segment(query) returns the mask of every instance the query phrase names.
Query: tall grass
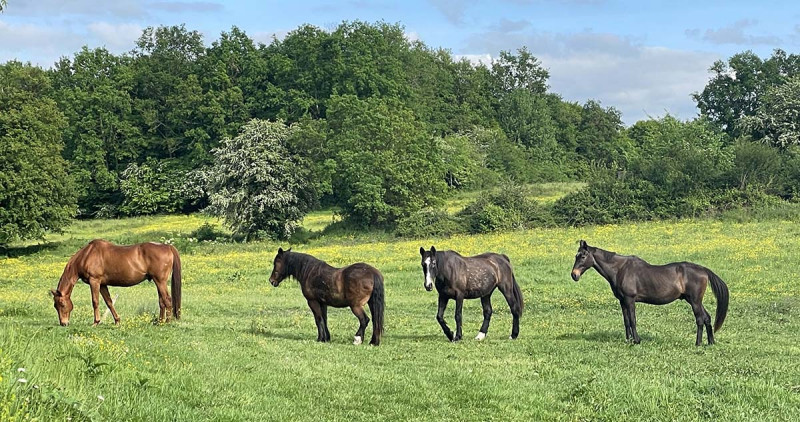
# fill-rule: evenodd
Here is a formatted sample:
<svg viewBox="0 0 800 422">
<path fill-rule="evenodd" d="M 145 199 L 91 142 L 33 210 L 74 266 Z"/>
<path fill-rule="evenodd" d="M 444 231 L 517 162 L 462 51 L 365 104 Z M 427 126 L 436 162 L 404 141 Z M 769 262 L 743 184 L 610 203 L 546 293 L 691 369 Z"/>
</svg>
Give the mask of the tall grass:
<svg viewBox="0 0 800 422">
<path fill-rule="evenodd" d="M 351 345 L 358 322 L 348 309 L 330 309 L 331 344 L 317 344 L 313 319 L 295 281 L 287 280 L 277 289 L 266 282 L 276 248 L 291 246 L 270 241 L 249 243 L 191 242 L 188 237 L 209 218 L 172 216 L 100 221 L 80 221 L 45 245 L 17 245 L 11 257 L 0 261 L 0 419 L 56 420 L 430 420 L 800 420 L 800 317 L 797 287 L 800 242 L 796 224 L 778 221 L 686 221 L 520 231 L 417 241 L 362 235 L 317 238 L 293 247 L 339 266 L 362 260 L 379 268 L 386 278 L 386 333 L 381 347 Z M 695 322 L 685 301 L 664 306 L 638 305 L 637 312 L 642 345 L 625 344 L 620 308 L 604 280 L 592 270 L 576 284 L 569 277 L 578 238 L 604 248 L 641 257 L 655 264 L 687 259 L 712 268 L 731 288 L 730 314 L 713 347 L 694 347 Z M 93 327 L 88 285 L 79 284 L 74 291 L 75 308 L 70 327 L 59 327 L 47 290 L 55 286 L 68 256 L 96 236 L 117 242 L 169 239 L 180 246 L 184 266 L 183 317 L 179 323 L 153 324 L 158 311 L 155 288 L 149 281 L 130 288 L 111 288 L 123 324 Z M 464 312 L 465 341 L 448 344 L 435 319 L 436 296 L 423 290 L 418 248 L 433 245 L 470 254 L 491 250 L 510 256 L 527 304 L 518 341 L 508 340 L 512 318 L 500 294 L 494 294 L 494 315 L 486 341 L 471 340 L 483 320 L 479 301 L 466 301 Z M 709 291 L 704 302 L 712 315 L 716 304 Z M 452 303 L 445 318 L 453 326 Z"/>
</svg>

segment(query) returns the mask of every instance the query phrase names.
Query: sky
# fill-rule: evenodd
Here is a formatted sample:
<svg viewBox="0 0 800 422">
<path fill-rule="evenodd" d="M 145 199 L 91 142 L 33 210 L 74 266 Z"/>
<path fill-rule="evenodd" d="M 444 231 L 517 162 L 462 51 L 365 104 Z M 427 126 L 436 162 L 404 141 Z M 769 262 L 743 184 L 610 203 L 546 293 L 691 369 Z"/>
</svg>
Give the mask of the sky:
<svg viewBox="0 0 800 422">
<path fill-rule="evenodd" d="M 268 43 L 307 23 L 330 31 L 344 21 L 385 22 L 404 26 L 408 39 L 421 40 L 428 46 L 449 49 L 455 56 L 488 63 L 502 51 L 514 52 L 525 45 L 550 72 L 549 89 L 569 101 L 585 102 L 591 98 L 621 111 L 625 124 L 668 113 L 687 120 L 698 115 L 691 93 L 701 91 L 711 75 L 707 69 L 716 61 L 749 49 L 765 59 L 777 47 L 794 54 L 800 50 L 800 1 L 737 1 L 524 0 L 487 0 L 325 1 L 313 0 L 291 1 L 199 1 L 121 0 L 101 1 L 79 0 L 9 0 L 0 17 L 0 63 L 15 59 L 50 68 L 61 56 L 71 56 L 83 46 L 106 48 L 115 53 L 129 52 L 145 27 L 185 24 L 188 29 L 202 32 L 207 45 L 217 39 L 220 33 L 236 25 L 258 42 Z"/>
</svg>

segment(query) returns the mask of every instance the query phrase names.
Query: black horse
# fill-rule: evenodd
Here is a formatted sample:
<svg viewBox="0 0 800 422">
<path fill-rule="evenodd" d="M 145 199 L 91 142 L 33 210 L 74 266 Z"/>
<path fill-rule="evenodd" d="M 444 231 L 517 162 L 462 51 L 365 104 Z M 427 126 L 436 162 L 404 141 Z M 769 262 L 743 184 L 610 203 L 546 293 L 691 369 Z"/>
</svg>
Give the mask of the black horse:
<svg viewBox="0 0 800 422">
<path fill-rule="evenodd" d="M 383 332 L 384 318 L 384 283 L 382 273 L 366 263 L 356 263 L 343 268 L 336 268 L 308 254 L 286 251 L 280 247 L 274 260 L 274 268 L 269 281 L 276 288 L 286 277 L 291 276 L 298 280 L 302 291 L 314 316 L 318 331 L 317 341 L 330 342 L 330 335 L 327 325 L 327 306 L 340 308 L 349 306 L 359 321 L 359 327 L 355 335 L 354 344 L 361 344 L 369 320 L 363 307 L 368 304 L 372 315 L 373 331 L 370 344 L 378 346 Z"/>
<path fill-rule="evenodd" d="M 449 341 L 459 341 L 462 337 L 462 308 L 464 299 L 481 298 L 484 320 L 476 340 L 483 340 L 487 333 L 492 313 L 491 296 L 495 288 L 499 289 L 507 300 L 513 317 L 511 339 L 516 339 L 519 333 L 519 320 L 524 307 L 522 293 L 515 279 L 509 258 L 505 255 L 493 253 L 486 253 L 472 257 L 463 257 L 455 251 L 438 251 L 432 246 L 429 252 L 420 248 L 426 290 L 431 291 L 434 285 L 439 293 L 437 319 Z M 455 336 L 444 320 L 444 312 L 450 299 L 454 299 L 456 303 L 455 317 L 456 323 L 456 331 Z"/>
<path fill-rule="evenodd" d="M 671 263 L 664 265 L 652 265 L 635 256 L 624 256 L 598 248 L 589 246 L 585 241 L 581 240 L 571 275 L 576 282 L 587 269 L 593 268 L 609 282 L 611 289 L 621 306 L 626 333 L 626 340 L 631 339 L 637 344 L 641 342 L 636 327 L 635 302 L 662 305 L 681 299 L 686 300 L 691 306 L 696 319 L 697 331 L 696 345 L 700 346 L 702 342 L 703 325 L 706 327 L 708 344 L 714 344 L 714 335 L 711 329 L 711 317 L 702 304 L 705 291 L 709 282 L 717 301 L 715 331 L 720 329 L 726 317 L 729 299 L 729 292 L 725 282 L 710 270 L 697 264 L 686 262 Z"/>
</svg>

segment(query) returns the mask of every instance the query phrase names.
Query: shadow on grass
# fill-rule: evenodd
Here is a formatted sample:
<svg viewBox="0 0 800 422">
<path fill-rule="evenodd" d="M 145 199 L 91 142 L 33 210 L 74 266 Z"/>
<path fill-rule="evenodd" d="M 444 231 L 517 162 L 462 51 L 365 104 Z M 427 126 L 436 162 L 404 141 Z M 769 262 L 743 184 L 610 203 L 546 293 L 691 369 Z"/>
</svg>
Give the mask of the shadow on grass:
<svg viewBox="0 0 800 422">
<path fill-rule="evenodd" d="M 0 246 L 0 257 L 17 258 L 32 255 L 44 251 L 51 251 L 62 246 L 64 242 L 58 241 L 56 242 L 49 242 L 32 245 L 20 246 L 4 247 Z"/>
<path fill-rule="evenodd" d="M 610 331 L 594 331 L 596 332 L 584 333 L 576 333 L 578 332 L 563 334 L 555 338 L 558 340 L 577 340 L 610 343 L 624 343 L 624 332 Z"/>
<path fill-rule="evenodd" d="M 271 330 L 260 328 L 249 328 L 248 332 L 252 334 L 258 335 L 269 338 L 276 338 L 290 340 L 305 340 L 314 339 L 314 337 L 300 333 L 294 333 L 276 332 Z"/>
</svg>

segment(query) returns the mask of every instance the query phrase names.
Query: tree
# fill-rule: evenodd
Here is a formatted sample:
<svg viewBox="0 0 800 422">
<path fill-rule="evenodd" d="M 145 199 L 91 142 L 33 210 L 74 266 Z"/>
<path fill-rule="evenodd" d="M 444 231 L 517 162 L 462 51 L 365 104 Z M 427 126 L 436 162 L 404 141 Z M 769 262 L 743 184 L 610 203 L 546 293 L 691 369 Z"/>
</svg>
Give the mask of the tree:
<svg viewBox="0 0 800 422">
<path fill-rule="evenodd" d="M 55 92 L 54 97 L 70 123 L 64 132 L 65 151 L 63 155 L 71 164 L 70 172 L 75 179 L 78 190 L 78 202 L 81 214 L 92 215 L 107 205 L 119 204 L 119 174 L 129 163 L 137 161 L 143 153 L 144 147 L 142 134 L 133 122 L 131 90 L 133 75 L 130 66 L 130 58 L 126 56 L 117 57 L 102 48 L 90 50 L 85 47 L 71 59 L 65 57 L 58 61 L 50 74 Z"/>
<path fill-rule="evenodd" d="M 310 208 L 315 197 L 312 191 L 308 168 L 300 163 L 298 157 L 289 154 L 285 144 L 293 129 L 280 121 L 271 122 L 257 119 L 253 119 L 244 126 L 240 134 L 234 138 L 223 140 L 220 146 L 212 151 L 214 155 L 214 165 L 211 169 L 209 190 L 210 210 L 214 214 L 222 217 L 235 234 L 243 235 L 248 238 L 263 233 L 267 236 L 282 239 L 288 238 L 298 226 L 300 221 Z"/>
<path fill-rule="evenodd" d="M 597 101 L 589 100 L 582 108 L 577 140 L 577 152 L 590 162 L 598 162 L 604 165 L 623 164 L 626 158 L 626 154 L 630 149 L 629 143 L 622 130 L 621 112 L 612 107 L 603 108 Z"/>
<path fill-rule="evenodd" d="M 547 82 L 549 78 L 549 72 L 541 66 L 541 62 L 528 51 L 526 47 L 517 50 L 518 55 L 514 55 L 507 51 L 501 51 L 497 60 L 492 63 L 491 70 L 496 83 L 496 90 L 498 97 L 519 89 L 527 91 L 533 94 L 541 94 L 545 93 L 548 87 Z"/>
<path fill-rule="evenodd" d="M 725 132 L 733 139 L 746 134 L 739 122 L 743 117 L 754 115 L 761 102 L 762 98 L 769 88 L 783 84 L 787 79 L 800 74 L 800 55 L 788 55 L 782 50 L 776 49 L 768 60 L 763 60 L 751 51 L 736 54 L 726 61 L 716 61 L 709 70 L 714 74 L 702 92 L 692 94 L 702 115 L 706 117 Z M 751 134 L 758 140 L 758 134 Z"/>
<path fill-rule="evenodd" d="M 790 79 L 782 85 L 770 87 L 762 98 L 757 108 L 752 116 L 746 116 L 740 120 L 740 125 L 745 131 L 762 135 L 761 139 L 770 145 L 784 149 L 792 145 L 800 145 L 800 74 Z"/>
<path fill-rule="evenodd" d="M 383 226 L 392 225 L 398 220 L 424 207 L 438 203 L 446 188 L 441 156 L 436 143 L 425 131 L 412 112 L 398 100 L 391 98 L 370 98 L 362 100 L 352 95 L 332 97 L 329 104 L 328 117 L 329 131 L 326 148 L 337 164 L 333 182 L 334 195 L 345 216 L 353 223 L 363 226 Z"/>
<path fill-rule="evenodd" d="M 67 172 L 67 164 L 61 155 L 63 144 L 60 133 L 66 126 L 66 120 L 50 97 L 52 93 L 50 82 L 45 72 L 38 68 L 12 61 L 0 66 L 0 246 L 16 240 L 42 237 L 46 231 L 57 231 L 69 224 L 76 211 L 76 198 L 73 186 Z"/>
</svg>

